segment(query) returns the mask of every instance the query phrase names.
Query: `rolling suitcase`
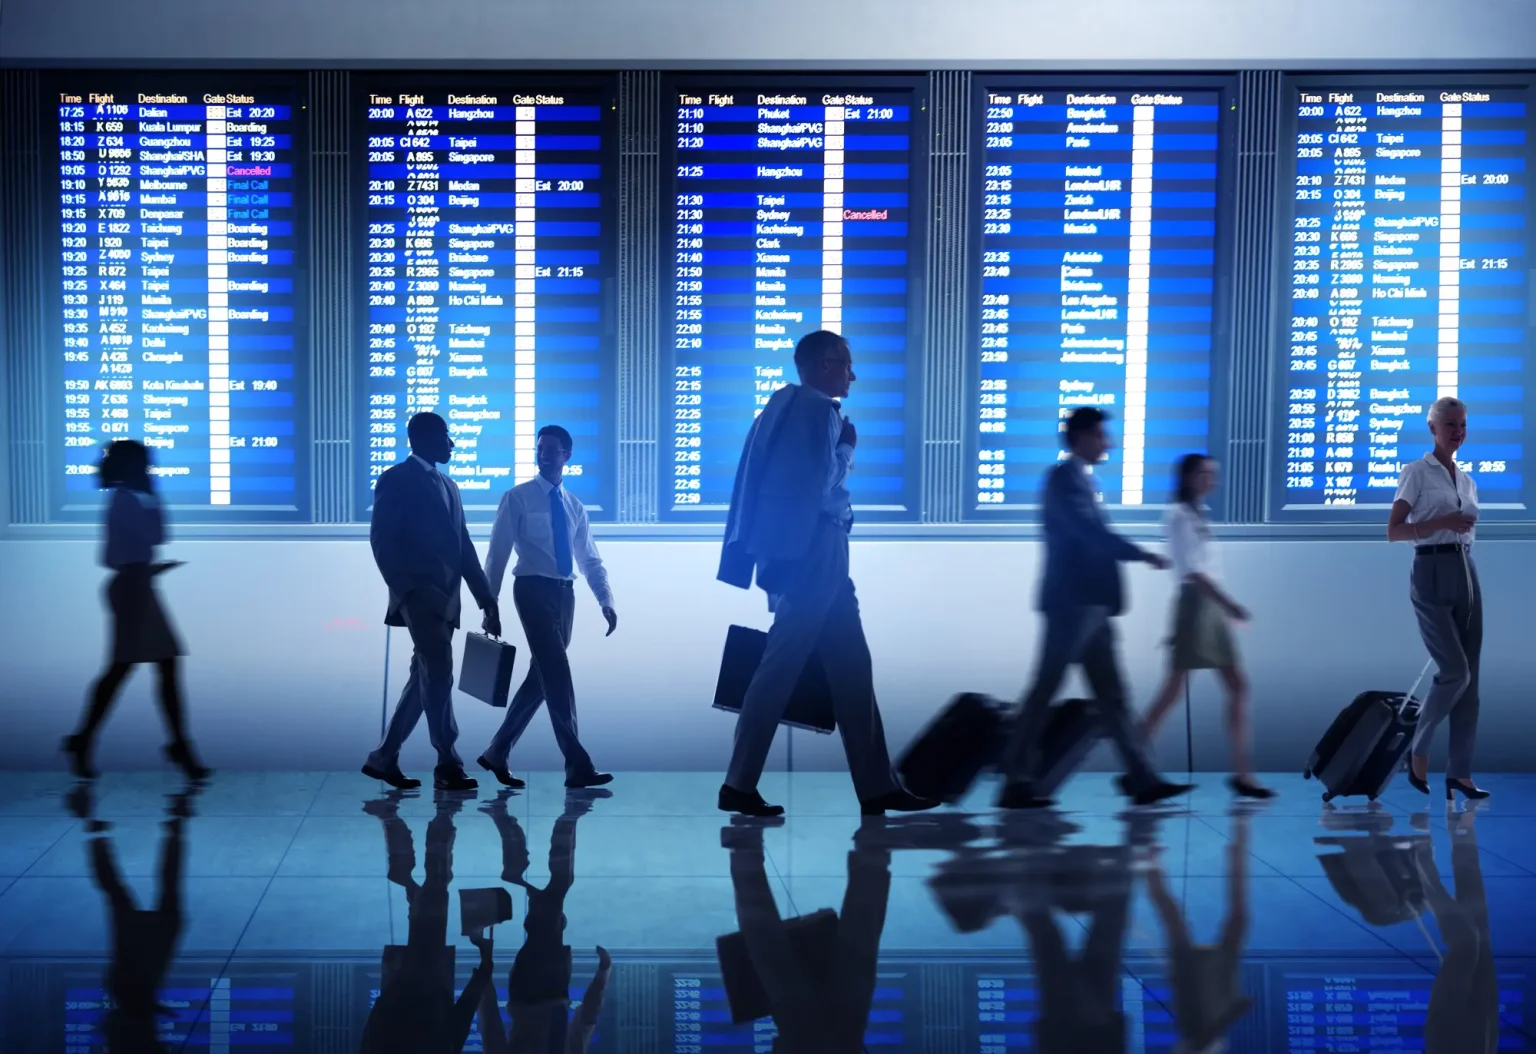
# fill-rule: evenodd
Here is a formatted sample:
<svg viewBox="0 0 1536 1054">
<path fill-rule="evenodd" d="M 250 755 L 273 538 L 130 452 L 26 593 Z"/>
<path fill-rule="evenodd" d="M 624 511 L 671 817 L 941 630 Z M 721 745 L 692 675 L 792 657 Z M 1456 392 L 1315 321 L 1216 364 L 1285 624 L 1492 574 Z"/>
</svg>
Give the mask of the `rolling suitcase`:
<svg viewBox="0 0 1536 1054">
<path fill-rule="evenodd" d="M 1433 662 L 1431 658 L 1408 693 L 1370 691 L 1357 696 L 1338 716 L 1321 739 L 1308 761 L 1303 773 L 1304 778 L 1318 778 L 1325 788 L 1322 797 L 1325 802 L 1339 796 L 1364 795 L 1373 800 L 1381 794 L 1401 767 L 1410 746 L 1422 703 L 1413 696 Z"/>
<path fill-rule="evenodd" d="M 897 770 L 904 787 L 918 796 L 953 804 L 962 798 L 979 775 L 987 768 L 996 764 L 1006 743 L 1012 719 L 1005 704 L 985 694 L 965 693 L 954 697 L 912 743 L 899 760 Z"/>
<path fill-rule="evenodd" d="M 733 625 L 729 627 L 713 704 L 713 708 L 739 714 L 748 688 L 766 649 L 767 633 L 747 627 Z M 830 688 L 820 658 L 813 654 L 803 671 L 781 719 L 781 724 L 824 734 L 831 734 L 836 727 Z"/>
<path fill-rule="evenodd" d="M 1034 794 L 1049 798 L 1083 762 L 1103 733 L 1094 703 L 1081 699 L 1067 699 L 1052 706 L 1052 711 L 1039 740 L 1038 749 L 1039 766 L 1032 781 Z"/>
</svg>

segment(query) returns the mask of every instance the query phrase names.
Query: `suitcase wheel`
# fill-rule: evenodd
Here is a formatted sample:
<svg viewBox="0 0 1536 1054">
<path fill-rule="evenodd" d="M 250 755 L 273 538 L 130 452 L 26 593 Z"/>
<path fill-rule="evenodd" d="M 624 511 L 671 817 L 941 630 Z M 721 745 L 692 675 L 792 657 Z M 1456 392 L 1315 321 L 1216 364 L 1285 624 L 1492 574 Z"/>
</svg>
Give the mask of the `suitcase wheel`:
<svg viewBox="0 0 1536 1054">
<path fill-rule="evenodd" d="M 1332 792 L 1324 792 L 1322 795 L 1322 801 L 1326 803 L 1331 801 L 1335 796 Z"/>
</svg>

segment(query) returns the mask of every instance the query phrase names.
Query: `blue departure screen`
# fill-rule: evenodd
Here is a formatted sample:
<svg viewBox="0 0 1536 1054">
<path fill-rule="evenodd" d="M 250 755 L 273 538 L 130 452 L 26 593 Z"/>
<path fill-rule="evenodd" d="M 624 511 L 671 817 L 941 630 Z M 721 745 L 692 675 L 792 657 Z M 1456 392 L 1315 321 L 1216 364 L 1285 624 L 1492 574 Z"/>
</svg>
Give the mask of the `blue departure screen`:
<svg viewBox="0 0 1536 1054">
<path fill-rule="evenodd" d="M 365 256 L 365 419 L 367 508 L 376 476 L 409 453 L 406 424 L 416 412 L 433 411 L 447 420 L 456 448 L 448 468 L 469 509 L 493 510 L 506 488 L 535 476 L 535 436 L 542 425 L 562 425 L 574 438 L 573 456 L 565 470 L 566 484 L 596 518 L 612 515 L 614 478 L 605 279 L 613 273 L 614 253 L 607 206 L 613 173 L 604 169 L 609 99 L 602 89 L 513 89 L 480 83 L 451 87 L 388 83 L 362 95 L 366 163 Z"/>
<path fill-rule="evenodd" d="M 716 964 L 697 970 L 681 967 L 674 969 L 671 994 L 672 1044 L 661 1048 L 669 1054 L 765 1054 L 774 1050 L 779 1030 L 772 1016 L 741 1024 L 734 1024 L 723 980 Z M 866 1049 L 906 1051 L 920 1033 L 911 1020 L 917 994 L 914 970 L 884 963 L 872 981 L 869 1006 L 863 1036 Z M 815 1006 L 814 1013 L 842 1010 L 857 1014 L 864 1006 L 835 998 Z M 847 1021 L 828 1021 L 827 1028 L 846 1035 Z M 845 991 L 858 991 L 857 981 L 839 977 Z"/>
<path fill-rule="evenodd" d="M 737 463 L 748 428 L 776 388 L 798 379 L 792 353 L 800 336 L 820 328 L 838 331 L 850 340 L 857 379 L 842 409 L 859 431 L 855 465 L 848 484 L 856 509 L 897 517 L 908 508 L 916 470 L 908 463 L 909 325 L 915 92 L 909 91 L 799 88 L 682 90 L 672 93 L 675 160 L 664 320 L 673 369 L 666 391 L 661 508 L 665 513 L 720 516 L 729 505 Z"/>
<path fill-rule="evenodd" d="M 1130 506 L 1163 503 L 1166 479 L 1178 456 L 1207 448 L 1217 234 L 1219 92 L 1211 91 L 1028 91 L 991 87 L 986 94 L 981 201 L 982 217 L 975 509 L 980 514 L 1037 505 L 1042 474 L 1062 456 L 1059 420 L 1077 406 L 1097 406 L 1113 414 L 1118 446 L 1095 471 L 1106 503 Z"/>
<path fill-rule="evenodd" d="M 127 81 L 75 76 L 60 81 L 56 94 L 61 262 L 63 448 L 61 505 L 64 512 L 97 508 L 95 469 L 103 442 L 134 438 L 151 447 L 154 474 L 166 504 L 193 512 L 222 510 L 260 517 L 298 514 L 308 498 L 300 492 L 303 433 L 302 379 L 305 320 L 301 308 L 303 247 L 297 224 L 295 167 L 299 110 L 293 90 L 270 85 L 243 87 L 239 77 L 213 75 L 186 79 L 156 79 L 153 91 Z"/>
<path fill-rule="evenodd" d="M 1441 395 L 1454 395 L 1469 403 L 1469 436 L 1457 462 L 1477 483 L 1482 508 L 1524 509 L 1523 475 L 1529 354 L 1529 125 L 1525 89 L 1417 88 L 1300 88 L 1297 95 L 1288 240 L 1283 368 L 1277 392 L 1273 504 L 1282 509 L 1391 505 L 1403 463 L 1420 457 L 1432 443 L 1425 421 L 1429 406 Z"/>
<path fill-rule="evenodd" d="M 295 978 L 292 973 L 245 971 L 238 976 L 195 976 L 186 971 L 175 972 L 156 992 L 156 1004 L 165 1011 L 156 1021 L 158 1040 L 166 1050 L 198 1049 L 217 1054 L 253 1047 L 276 1050 L 309 1050 L 307 1038 L 296 1044 L 295 1023 Z M 101 987 L 100 974 L 93 979 L 71 974 L 64 980 L 64 1040 L 60 1049 L 66 1054 L 103 1054 L 117 1049 L 109 1042 L 108 1022 L 114 1008 L 110 994 Z"/>
</svg>

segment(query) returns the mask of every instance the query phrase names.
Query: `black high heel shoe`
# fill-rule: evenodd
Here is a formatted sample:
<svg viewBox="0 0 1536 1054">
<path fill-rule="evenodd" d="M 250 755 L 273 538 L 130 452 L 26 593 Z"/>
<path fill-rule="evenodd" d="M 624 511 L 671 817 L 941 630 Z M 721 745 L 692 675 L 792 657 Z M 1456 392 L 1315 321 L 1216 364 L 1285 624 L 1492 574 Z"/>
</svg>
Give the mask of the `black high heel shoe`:
<svg viewBox="0 0 1536 1054">
<path fill-rule="evenodd" d="M 1468 787 L 1464 782 L 1447 776 L 1445 782 L 1447 802 L 1454 801 L 1457 790 L 1468 800 L 1481 800 L 1490 797 L 1491 792 L 1474 786 Z"/>
<path fill-rule="evenodd" d="M 60 748 L 69 757 L 71 772 L 78 780 L 91 780 L 96 778 L 98 774 L 89 761 L 90 744 L 82 735 L 75 734 L 64 737 Z"/>
<path fill-rule="evenodd" d="M 213 770 L 201 764 L 195 757 L 189 744 L 185 743 L 176 743 L 163 748 L 167 759 L 182 769 L 189 781 L 200 782 L 208 780 L 213 774 Z"/>
<path fill-rule="evenodd" d="M 1407 771 L 1407 775 L 1408 781 L 1413 788 L 1426 795 L 1430 794 L 1429 786 L 1426 778 L 1420 778 L 1415 775 L 1410 767 Z"/>
</svg>

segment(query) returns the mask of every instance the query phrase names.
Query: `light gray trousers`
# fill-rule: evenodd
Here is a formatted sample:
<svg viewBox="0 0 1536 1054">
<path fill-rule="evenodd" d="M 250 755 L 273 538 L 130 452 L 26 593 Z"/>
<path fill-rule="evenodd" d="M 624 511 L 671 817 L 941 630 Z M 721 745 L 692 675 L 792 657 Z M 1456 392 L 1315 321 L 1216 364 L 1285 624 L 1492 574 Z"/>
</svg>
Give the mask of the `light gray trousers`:
<svg viewBox="0 0 1536 1054">
<path fill-rule="evenodd" d="M 1411 574 L 1411 596 L 1424 645 L 1439 668 L 1423 705 L 1411 749 L 1415 757 L 1427 756 L 1437 726 L 1448 718 L 1450 739 L 1447 776 L 1454 779 L 1471 779 L 1479 706 L 1479 669 L 1483 632 L 1482 592 L 1470 554 L 1446 552 L 1416 554 Z"/>
<path fill-rule="evenodd" d="M 849 573 L 848 535 L 842 528 L 828 521 L 820 525 L 796 574 L 777 600 L 764 654 L 746 692 L 736 728 L 734 748 L 725 783 L 743 792 L 755 791 L 779 723 L 806 663 L 817 653 L 824 668 L 856 793 L 861 800 L 875 799 L 898 789 L 873 688 L 871 657 L 864 634 L 856 595 Z"/>
</svg>

